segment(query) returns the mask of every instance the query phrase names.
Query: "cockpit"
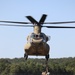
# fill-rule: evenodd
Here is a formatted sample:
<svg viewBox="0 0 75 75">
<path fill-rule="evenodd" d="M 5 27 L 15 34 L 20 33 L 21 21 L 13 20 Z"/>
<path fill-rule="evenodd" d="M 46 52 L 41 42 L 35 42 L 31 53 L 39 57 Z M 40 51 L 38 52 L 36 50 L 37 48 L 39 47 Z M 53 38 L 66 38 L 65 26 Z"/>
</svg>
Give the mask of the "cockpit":
<svg viewBox="0 0 75 75">
<path fill-rule="evenodd" d="M 32 33 L 31 34 L 28 38 L 27 37 L 28 42 L 39 42 L 37 43 L 42 42 L 46 42 L 50 39 L 47 38 L 49 37 L 47 36 L 43 33 L 38 34 Z"/>
</svg>

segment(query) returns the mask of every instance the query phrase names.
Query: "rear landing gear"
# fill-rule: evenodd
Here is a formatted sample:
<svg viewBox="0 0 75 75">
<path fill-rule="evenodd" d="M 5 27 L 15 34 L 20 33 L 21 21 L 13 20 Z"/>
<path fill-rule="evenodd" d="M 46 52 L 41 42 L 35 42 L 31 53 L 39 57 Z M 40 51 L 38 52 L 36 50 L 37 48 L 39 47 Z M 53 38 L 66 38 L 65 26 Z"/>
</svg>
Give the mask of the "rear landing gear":
<svg viewBox="0 0 75 75">
<path fill-rule="evenodd" d="M 26 52 L 24 55 L 25 60 L 27 60 L 28 56 L 28 54 Z"/>
</svg>

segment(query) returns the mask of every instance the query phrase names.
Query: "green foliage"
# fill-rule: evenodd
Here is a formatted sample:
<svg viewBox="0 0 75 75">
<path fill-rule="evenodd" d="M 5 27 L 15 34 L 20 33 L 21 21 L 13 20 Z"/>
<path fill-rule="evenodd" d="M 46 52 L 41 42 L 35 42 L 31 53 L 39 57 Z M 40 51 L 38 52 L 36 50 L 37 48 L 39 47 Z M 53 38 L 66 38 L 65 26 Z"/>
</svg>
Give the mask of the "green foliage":
<svg viewBox="0 0 75 75">
<path fill-rule="evenodd" d="M 46 66 L 45 63 L 45 59 L 29 59 L 26 61 L 22 58 L 15 58 L 13 59 L 0 59 L 0 75 L 40 75 L 41 73 L 41 72 L 45 71 Z M 49 59 L 48 67 L 51 74 L 52 75 L 75 75 L 75 58 L 61 58 L 59 59 Z"/>
</svg>

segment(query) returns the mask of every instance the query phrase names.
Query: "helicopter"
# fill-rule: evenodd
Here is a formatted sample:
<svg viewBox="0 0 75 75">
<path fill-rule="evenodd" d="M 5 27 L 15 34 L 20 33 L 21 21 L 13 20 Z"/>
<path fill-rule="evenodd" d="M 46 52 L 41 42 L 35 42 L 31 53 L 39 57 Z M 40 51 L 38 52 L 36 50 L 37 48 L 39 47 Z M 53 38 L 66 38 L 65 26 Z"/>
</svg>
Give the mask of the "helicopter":
<svg viewBox="0 0 75 75">
<path fill-rule="evenodd" d="M 25 50 L 24 57 L 27 61 L 28 55 L 37 56 L 45 56 L 46 60 L 48 61 L 50 54 L 49 56 L 50 48 L 50 47 L 47 42 L 49 41 L 49 36 L 47 36 L 44 32 L 43 34 L 42 29 L 43 27 L 50 28 L 75 28 L 74 26 L 56 26 L 42 25 L 45 24 L 64 24 L 71 23 L 75 23 L 75 21 L 71 21 L 59 22 L 45 22 L 47 15 L 45 14 L 44 13 L 39 21 L 37 21 L 31 16 L 26 16 L 26 18 L 31 22 L 23 22 L 9 21 L 0 21 L 0 23 L 3 23 L 1 24 L 0 25 L 1 26 L 7 26 L 22 27 L 33 27 L 33 32 L 28 35 L 27 38 L 27 42 L 24 47 L 24 52 Z M 32 25 L 24 25 L 26 24 L 34 24 Z M 18 24 L 19 25 L 14 25 L 14 24 Z"/>
</svg>

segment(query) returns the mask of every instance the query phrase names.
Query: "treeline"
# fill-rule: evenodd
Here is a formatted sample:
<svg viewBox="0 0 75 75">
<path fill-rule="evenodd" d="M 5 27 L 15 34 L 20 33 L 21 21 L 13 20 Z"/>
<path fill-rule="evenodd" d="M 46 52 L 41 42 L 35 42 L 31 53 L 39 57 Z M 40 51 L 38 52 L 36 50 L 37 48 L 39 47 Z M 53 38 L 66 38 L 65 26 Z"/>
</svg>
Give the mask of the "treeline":
<svg viewBox="0 0 75 75">
<path fill-rule="evenodd" d="M 1 58 L 0 61 L 0 75 L 41 75 L 41 73 L 45 71 L 46 66 L 45 63 L 45 59 L 29 59 L 26 61 L 25 62 L 24 58 L 19 58 L 9 59 L 5 59 Z M 51 75 L 75 75 L 75 58 L 61 58 L 59 59 L 49 59 L 48 65 L 49 71 Z"/>
</svg>

